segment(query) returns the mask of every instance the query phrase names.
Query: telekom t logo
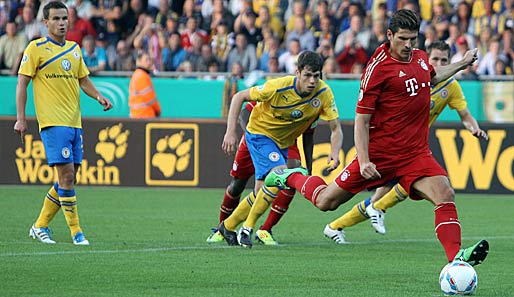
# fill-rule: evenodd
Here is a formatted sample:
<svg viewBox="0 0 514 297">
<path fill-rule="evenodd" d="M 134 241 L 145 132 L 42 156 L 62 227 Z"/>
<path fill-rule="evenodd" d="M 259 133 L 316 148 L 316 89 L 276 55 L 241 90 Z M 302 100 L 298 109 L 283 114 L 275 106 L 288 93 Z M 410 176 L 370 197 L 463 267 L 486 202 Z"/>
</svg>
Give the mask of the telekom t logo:
<svg viewBox="0 0 514 297">
<path fill-rule="evenodd" d="M 416 91 L 418 88 L 419 90 L 419 86 L 415 78 L 413 78 L 406 80 L 405 83 L 407 91 L 408 92 L 410 92 L 410 96 L 414 96 L 418 94 Z"/>
</svg>

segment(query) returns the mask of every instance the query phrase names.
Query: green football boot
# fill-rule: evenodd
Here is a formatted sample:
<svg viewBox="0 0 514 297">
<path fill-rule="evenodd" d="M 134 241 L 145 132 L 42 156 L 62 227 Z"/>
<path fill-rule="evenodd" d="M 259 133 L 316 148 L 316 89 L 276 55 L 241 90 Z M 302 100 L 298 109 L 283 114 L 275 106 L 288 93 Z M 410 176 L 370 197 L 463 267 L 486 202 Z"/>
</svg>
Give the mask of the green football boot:
<svg viewBox="0 0 514 297">
<path fill-rule="evenodd" d="M 278 245 L 278 242 L 274 239 L 271 231 L 265 230 L 257 230 L 256 233 L 255 239 L 257 239 L 257 240 L 265 245 Z"/>
<path fill-rule="evenodd" d="M 488 254 L 489 248 L 489 243 L 485 240 L 480 240 L 479 242 L 472 246 L 465 249 L 461 249 L 457 254 L 454 259 L 454 261 L 457 260 L 465 261 L 466 262 L 473 266 L 480 264 L 484 261 Z"/>
<path fill-rule="evenodd" d="M 286 185 L 286 181 L 289 176 L 293 173 L 297 172 L 302 174 L 303 175 L 308 175 L 308 171 L 304 168 L 300 167 L 296 168 L 288 169 L 277 169 L 273 171 L 272 171 L 267 175 L 265 179 L 264 184 L 269 187 L 277 187 L 280 189 L 289 189 L 291 188 Z"/>
<path fill-rule="evenodd" d="M 216 243 L 225 241 L 223 236 L 216 228 L 209 236 L 206 241 L 208 243 Z"/>
</svg>

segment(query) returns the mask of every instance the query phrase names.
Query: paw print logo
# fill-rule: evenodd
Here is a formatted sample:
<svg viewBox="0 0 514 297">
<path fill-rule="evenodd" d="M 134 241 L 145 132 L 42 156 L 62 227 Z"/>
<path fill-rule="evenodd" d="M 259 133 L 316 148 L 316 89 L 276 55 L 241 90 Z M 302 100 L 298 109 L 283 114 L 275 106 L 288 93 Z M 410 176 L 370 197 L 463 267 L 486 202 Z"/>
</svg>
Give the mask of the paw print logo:
<svg viewBox="0 0 514 297">
<path fill-rule="evenodd" d="M 159 139 L 156 143 L 156 151 L 151 160 L 152 166 L 157 167 L 166 178 L 172 177 L 175 173 L 185 171 L 188 167 L 190 163 L 193 139 L 184 139 L 185 132 L 183 130 L 174 134 L 165 136 Z"/>
<path fill-rule="evenodd" d="M 145 181 L 147 185 L 172 186 L 197 186 L 199 182 L 199 128 L 198 124 L 186 123 L 148 123 L 145 128 L 146 141 L 145 150 Z"/>
<path fill-rule="evenodd" d="M 122 131 L 123 126 L 122 123 L 105 128 L 99 131 L 98 138 L 99 142 L 97 144 L 94 151 L 104 159 L 106 163 L 110 163 L 125 156 L 128 147 L 127 142 L 130 131 L 128 130 Z"/>
</svg>

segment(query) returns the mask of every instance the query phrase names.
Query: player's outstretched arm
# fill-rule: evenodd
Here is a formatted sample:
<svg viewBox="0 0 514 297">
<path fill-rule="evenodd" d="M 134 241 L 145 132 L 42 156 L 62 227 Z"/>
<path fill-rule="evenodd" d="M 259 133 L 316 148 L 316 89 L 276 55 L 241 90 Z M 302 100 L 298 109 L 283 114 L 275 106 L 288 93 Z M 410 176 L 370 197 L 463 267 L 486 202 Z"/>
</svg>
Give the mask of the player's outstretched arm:
<svg viewBox="0 0 514 297">
<path fill-rule="evenodd" d="M 326 170 L 331 171 L 337 168 L 340 164 L 339 154 L 342 148 L 343 136 L 341 125 L 339 119 L 336 119 L 328 121 L 331 132 L 331 151 L 327 163 L 331 165 Z"/>
<path fill-rule="evenodd" d="M 247 124 L 248 124 L 251 113 L 247 108 L 242 108 L 242 109 L 240 112 L 239 119 L 239 123 L 242 130 L 245 131 L 246 129 Z"/>
<path fill-rule="evenodd" d="M 377 170 L 375 164 L 370 161 L 369 156 L 368 150 L 369 140 L 369 128 L 370 124 L 371 114 L 363 114 L 357 113 L 355 118 L 354 133 L 354 140 L 357 152 L 358 160 L 360 168 L 360 172 L 363 177 L 367 179 L 376 179 L 381 177 L 379 172 Z"/>
<path fill-rule="evenodd" d="M 470 131 L 475 137 L 480 138 L 486 140 L 488 140 L 488 136 L 486 132 L 481 129 L 480 128 L 478 123 L 476 120 L 471 114 L 467 108 L 458 111 L 459 116 L 462 122 L 466 129 Z"/>
<path fill-rule="evenodd" d="M 443 81 L 447 79 L 455 74 L 459 71 L 464 69 L 467 67 L 472 65 L 478 58 L 477 54 L 479 49 L 475 48 L 475 49 L 467 51 L 464 56 L 462 60 L 448 65 L 443 66 L 439 66 L 435 68 L 436 74 L 433 78 L 432 76 L 431 84 L 434 86 Z"/>
<path fill-rule="evenodd" d="M 237 126 L 237 120 L 241 110 L 244 101 L 250 101 L 249 93 L 249 89 L 245 89 L 235 94 L 232 98 L 228 114 L 227 121 L 227 126 L 222 145 L 222 149 L 226 154 L 231 155 L 237 150 L 238 141 L 236 128 Z"/>
<path fill-rule="evenodd" d="M 306 166 L 309 173 L 310 174 L 312 174 L 313 151 L 314 141 L 314 129 L 308 129 L 307 131 L 302 134 L 302 139 L 303 149 L 305 160 Z"/>
<path fill-rule="evenodd" d="M 79 83 L 81 88 L 86 94 L 92 98 L 96 99 L 104 108 L 104 111 L 110 110 L 113 106 L 110 100 L 103 96 L 96 88 L 93 83 L 90 79 L 88 75 L 84 77 L 79 79 Z"/>
<path fill-rule="evenodd" d="M 24 135 L 28 127 L 26 120 L 26 111 L 27 93 L 27 89 L 29 82 L 30 84 L 31 77 L 22 74 L 18 74 L 18 80 L 16 90 L 16 100 L 17 120 L 14 126 L 14 131 L 20 135 L 22 144 L 24 143 Z"/>
</svg>

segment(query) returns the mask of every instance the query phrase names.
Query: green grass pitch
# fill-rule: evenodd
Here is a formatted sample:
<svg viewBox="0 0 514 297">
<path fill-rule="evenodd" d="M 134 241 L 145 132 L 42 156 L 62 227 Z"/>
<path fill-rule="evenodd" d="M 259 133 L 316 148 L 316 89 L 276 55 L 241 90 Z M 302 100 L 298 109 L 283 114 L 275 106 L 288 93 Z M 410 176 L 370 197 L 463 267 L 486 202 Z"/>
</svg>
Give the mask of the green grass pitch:
<svg viewBox="0 0 514 297">
<path fill-rule="evenodd" d="M 205 242 L 211 227 L 216 226 L 223 189 L 202 190 L 194 189 L 77 187 L 81 224 L 91 245 L 87 247 L 73 246 L 63 215 L 59 213 L 51 224 L 56 245 L 44 245 L 28 237 L 28 229 L 38 215 L 47 187 L 33 186 L 0 186 L 0 296 L 296 296 L 442 296 L 438 284 L 438 275 L 446 260 L 442 249 L 434 234 L 432 206 L 427 202 L 406 201 L 388 212 L 386 219 L 387 235 L 383 236 L 374 233 L 368 221 L 345 230 L 349 245 L 337 245 L 322 235 L 324 225 L 342 214 L 365 196 L 359 195 L 336 211 L 323 213 L 313 207 L 308 201 L 297 195 L 287 214 L 274 230 L 279 246 L 267 247 L 256 243 L 251 250 L 219 244 L 210 245 Z M 479 279 L 476 296 L 514 296 L 514 219 L 514 196 L 457 195 L 457 205 L 462 226 L 463 246 L 468 246 L 483 238 L 490 241 L 490 253 L 485 263 L 476 267 Z"/>
</svg>

